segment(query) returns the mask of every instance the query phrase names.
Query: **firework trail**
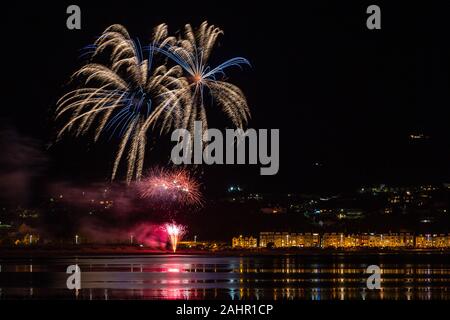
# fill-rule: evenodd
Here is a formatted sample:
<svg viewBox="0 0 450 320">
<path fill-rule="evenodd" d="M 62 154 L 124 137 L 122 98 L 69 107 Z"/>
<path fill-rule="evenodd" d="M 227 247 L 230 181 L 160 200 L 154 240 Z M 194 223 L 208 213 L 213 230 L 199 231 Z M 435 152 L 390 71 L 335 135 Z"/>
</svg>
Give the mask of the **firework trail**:
<svg viewBox="0 0 450 320">
<path fill-rule="evenodd" d="M 244 65 L 251 65 L 247 59 L 240 57 L 236 57 L 228 60 L 215 67 L 210 67 L 208 61 L 218 36 L 224 32 L 213 25 L 209 25 L 205 20 L 198 29 L 194 30 L 190 24 L 186 24 L 183 38 L 177 39 L 173 37 L 166 38 L 165 44 L 161 43 L 157 46 L 151 47 L 153 51 L 159 52 L 168 57 L 184 70 L 189 85 L 181 91 L 187 101 L 189 98 L 192 102 L 185 107 L 183 114 L 183 126 L 193 131 L 193 125 L 196 120 L 201 120 L 203 125 L 203 130 L 207 130 L 207 120 L 205 106 L 205 101 L 208 96 L 219 105 L 237 128 L 243 128 L 246 124 L 250 116 L 250 112 L 243 92 L 236 86 L 228 82 L 222 81 L 225 74 L 225 69 L 234 66 L 241 68 Z M 222 80 L 218 80 L 219 76 Z"/>
<path fill-rule="evenodd" d="M 200 190 L 200 185 L 192 175 L 184 168 L 170 170 L 164 169 L 155 169 L 146 177 L 139 182 L 137 184 L 139 192 L 142 198 L 151 199 L 155 203 L 162 203 L 166 205 L 175 204 L 179 206 L 201 206 L 203 202 Z"/>
<path fill-rule="evenodd" d="M 181 225 L 178 225 L 174 222 L 170 223 L 165 224 L 164 228 L 167 233 L 168 236 L 174 253 L 176 252 L 177 246 L 179 242 L 182 238 L 186 231 L 185 227 Z"/>
<path fill-rule="evenodd" d="M 180 66 L 168 68 L 164 65 L 152 67 L 154 51 L 150 50 L 145 60 L 139 43 L 131 39 L 126 29 L 120 25 L 113 25 L 106 29 L 93 45 L 88 47 L 91 55 L 90 62 L 73 74 L 72 80 L 81 82 L 81 88 L 73 90 L 63 96 L 57 103 L 56 118 L 65 117 L 66 121 L 64 126 L 58 131 L 58 140 L 65 132 L 70 132 L 77 136 L 86 134 L 91 128 L 95 128 L 95 142 L 104 132 L 109 132 L 111 137 L 117 135 L 121 138 L 111 174 L 114 180 L 120 162 L 127 149 L 127 169 L 126 180 L 129 184 L 133 178 L 139 180 L 143 170 L 144 156 L 148 129 L 159 125 L 162 132 L 166 132 L 173 126 L 179 127 L 180 121 L 180 112 L 183 104 L 192 101 L 184 88 L 188 85 L 185 78 L 181 77 L 182 70 Z M 167 30 L 166 25 L 160 25 L 154 29 L 152 48 L 158 44 L 166 46 Z"/>
</svg>

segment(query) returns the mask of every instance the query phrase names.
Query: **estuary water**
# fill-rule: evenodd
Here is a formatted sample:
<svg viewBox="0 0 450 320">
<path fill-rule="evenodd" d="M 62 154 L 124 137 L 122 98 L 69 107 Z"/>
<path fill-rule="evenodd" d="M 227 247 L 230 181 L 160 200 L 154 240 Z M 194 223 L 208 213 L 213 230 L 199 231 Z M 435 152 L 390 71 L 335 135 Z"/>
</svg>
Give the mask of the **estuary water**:
<svg viewBox="0 0 450 320">
<path fill-rule="evenodd" d="M 128 299 L 176 299 L 189 300 L 210 299 L 243 300 L 281 300 L 285 299 L 322 300 L 450 300 L 450 256 L 444 253 L 359 254 L 349 253 L 331 254 L 238 256 L 196 255 L 111 255 L 40 258 L 28 257 L 24 258 L 0 257 L 0 299 L 82 299 L 105 300 Z M 378 265 L 381 269 L 381 290 L 368 290 L 366 268 L 370 265 Z M 80 290 L 68 289 L 67 280 L 70 275 L 65 272 L 70 265 L 78 265 L 80 269 Z"/>
</svg>

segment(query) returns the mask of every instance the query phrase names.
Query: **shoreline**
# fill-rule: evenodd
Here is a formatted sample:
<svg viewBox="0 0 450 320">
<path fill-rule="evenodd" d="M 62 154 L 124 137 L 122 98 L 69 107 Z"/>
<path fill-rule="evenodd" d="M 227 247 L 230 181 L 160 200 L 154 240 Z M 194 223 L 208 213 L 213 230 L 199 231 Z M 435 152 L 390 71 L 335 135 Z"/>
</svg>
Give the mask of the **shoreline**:
<svg viewBox="0 0 450 320">
<path fill-rule="evenodd" d="M 124 246 L 88 246 L 84 247 L 36 247 L 32 248 L 26 247 L 16 248 L 6 247 L 0 247 L 0 258 L 29 257 L 43 258 L 48 257 L 81 256 L 88 256 L 95 255 L 99 256 L 118 255 L 128 256 L 131 255 L 156 256 L 161 255 L 165 256 L 178 255 L 194 256 L 197 255 L 224 257 L 231 256 L 280 256 L 284 255 L 305 256 L 322 256 L 345 255 L 353 256 L 368 255 L 382 255 L 386 254 L 393 255 L 397 254 L 406 255 L 435 254 L 450 254 L 450 248 L 434 249 L 401 248 L 395 249 L 367 248 L 338 249 L 330 248 L 292 248 L 288 249 L 284 248 L 276 249 L 241 249 L 207 250 L 179 249 L 175 253 L 170 250 L 161 250 Z"/>
</svg>

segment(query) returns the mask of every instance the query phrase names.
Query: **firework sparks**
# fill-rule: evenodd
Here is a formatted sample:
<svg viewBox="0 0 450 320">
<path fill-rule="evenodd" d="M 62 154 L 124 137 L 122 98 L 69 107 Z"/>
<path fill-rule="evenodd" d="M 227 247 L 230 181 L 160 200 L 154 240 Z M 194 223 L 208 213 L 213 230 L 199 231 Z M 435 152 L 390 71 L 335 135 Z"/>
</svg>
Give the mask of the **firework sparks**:
<svg viewBox="0 0 450 320">
<path fill-rule="evenodd" d="M 168 236 L 174 253 L 176 252 L 177 246 L 179 242 L 182 238 L 185 233 L 186 229 L 183 225 L 178 225 L 174 222 L 171 223 L 169 223 L 165 224 L 164 228 L 167 233 Z"/>
<path fill-rule="evenodd" d="M 202 196 L 200 190 L 200 185 L 192 175 L 185 169 L 178 169 L 168 170 L 160 169 L 158 170 L 154 170 L 145 178 L 138 183 L 138 187 L 141 197 L 151 199 L 157 202 L 161 201 L 165 203 L 173 203 L 191 206 L 200 206 L 202 203 Z"/>
<path fill-rule="evenodd" d="M 237 57 L 230 59 L 215 67 L 209 66 L 208 61 L 218 36 L 223 33 L 221 29 L 209 24 L 205 20 L 196 31 L 188 24 L 185 26 L 184 37 L 180 39 L 176 39 L 172 37 L 167 38 L 165 43 L 153 48 L 154 51 L 162 53 L 171 59 L 185 71 L 188 84 L 186 88 L 182 90 L 182 95 L 186 95 L 185 100 L 189 99 L 193 102 L 184 110 L 183 117 L 183 126 L 192 130 L 194 122 L 201 119 L 203 126 L 203 130 L 207 130 L 207 120 L 204 101 L 207 95 L 221 107 L 224 112 L 231 120 L 236 127 L 243 128 L 246 124 L 250 116 L 250 112 L 243 92 L 236 86 L 230 83 L 224 81 L 218 80 L 219 77 L 223 78 L 225 69 L 234 66 L 241 68 L 244 65 L 250 65 L 248 60 L 241 57 Z"/>
<path fill-rule="evenodd" d="M 87 133 L 90 128 L 95 127 L 95 142 L 103 132 L 110 132 L 110 138 L 117 135 L 121 138 L 112 170 L 112 179 L 115 178 L 120 161 L 127 149 L 127 172 L 126 179 L 128 183 L 134 178 L 138 179 L 142 176 L 145 149 L 148 129 L 159 125 L 162 132 L 169 130 L 173 125 L 179 128 L 179 111 L 186 98 L 190 101 L 188 96 L 182 89 L 186 87 L 186 80 L 181 76 L 181 68 L 177 66 L 169 68 L 163 65 L 152 68 L 153 50 L 150 51 L 147 59 L 143 59 L 143 53 L 138 42 L 131 39 L 126 29 L 120 25 L 112 25 L 104 31 L 93 46 L 89 46 L 91 57 L 91 62 L 81 68 L 72 76 L 72 80 L 76 80 L 82 83 L 82 87 L 71 91 L 62 97 L 57 103 L 56 118 L 66 117 L 66 123 L 58 133 L 58 140 L 66 132 L 72 132 L 77 136 Z M 167 28 L 164 24 L 154 28 L 153 43 L 164 45 L 167 34 Z M 96 59 L 107 62 L 98 63 Z"/>
<path fill-rule="evenodd" d="M 167 26 L 163 24 L 156 27 L 145 57 L 138 41 L 132 40 L 126 29 L 120 25 L 113 25 L 106 29 L 93 45 L 87 47 L 90 58 L 89 63 L 79 69 L 72 77 L 73 82 L 77 82 L 79 86 L 62 97 L 57 104 L 56 119 L 63 118 L 65 122 L 57 136 L 58 140 L 66 133 L 71 133 L 76 136 L 83 135 L 94 128 L 94 142 L 108 132 L 110 137 L 119 136 L 120 140 L 114 162 L 111 178 L 115 179 L 121 160 L 125 157 L 127 161 L 126 182 L 130 183 L 132 179 L 140 180 L 142 176 L 148 131 L 158 126 L 161 133 L 169 131 L 173 127 L 193 130 L 195 120 L 202 120 L 203 130 L 208 129 L 204 100 L 209 98 L 220 106 L 236 127 L 243 128 L 251 115 L 244 95 L 238 87 L 223 80 L 225 69 L 235 66 L 240 67 L 250 64 L 245 58 L 235 57 L 213 68 L 209 66 L 207 62 L 216 41 L 222 30 L 205 22 L 196 30 L 186 25 L 183 39 L 178 39 L 168 36 Z M 153 58 L 159 53 L 165 62 L 167 56 L 177 64 L 170 68 L 164 64 L 156 65 Z M 195 195 L 190 191 L 185 193 L 195 202 Z"/>
</svg>

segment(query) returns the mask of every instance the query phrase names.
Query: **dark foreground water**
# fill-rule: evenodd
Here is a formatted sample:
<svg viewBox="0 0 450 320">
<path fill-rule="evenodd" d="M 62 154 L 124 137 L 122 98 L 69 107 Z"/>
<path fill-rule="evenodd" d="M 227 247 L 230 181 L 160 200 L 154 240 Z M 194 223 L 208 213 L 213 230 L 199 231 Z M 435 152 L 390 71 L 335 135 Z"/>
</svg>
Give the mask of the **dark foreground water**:
<svg viewBox="0 0 450 320">
<path fill-rule="evenodd" d="M 0 299 L 130 299 L 277 299 L 336 300 L 361 299 L 425 300 L 450 300 L 450 258 L 448 254 L 431 253 L 393 254 L 346 254 L 322 255 L 292 255 L 229 257 L 208 255 L 90 256 L 51 258 L 0 258 Z M 368 276 L 365 272 L 368 265 L 378 265 L 382 271 L 382 290 L 368 290 L 366 283 Z M 68 290 L 66 283 L 67 277 L 66 270 L 68 266 L 77 264 L 81 270 L 81 290 Z"/>
</svg>

